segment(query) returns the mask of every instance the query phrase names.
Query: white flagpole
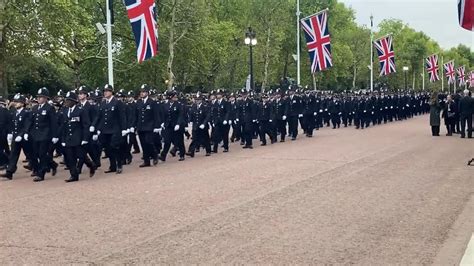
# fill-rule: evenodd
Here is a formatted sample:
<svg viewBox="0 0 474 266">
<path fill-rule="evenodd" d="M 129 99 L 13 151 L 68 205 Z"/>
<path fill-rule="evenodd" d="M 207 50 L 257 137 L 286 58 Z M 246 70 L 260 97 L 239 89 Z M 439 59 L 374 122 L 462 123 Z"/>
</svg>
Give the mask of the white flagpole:
<svg viewBox="0 0 474 266">
<path fill-rule="evenodd" d="M 301 15 L 300 8 L 300 0 L 297 0 L 297 8 L 296 15 L 297 19 L 296 23 L 297 29 L 297 69 L 297 85 L 300 85 L 301 74 L 300 57 L 300 15 Z"/>
<path fill-rule="evenodd" d="M 445 79 L 444 72 L 444 58 L 445 57 L 441 56 L 441 63 L 440 67 L 441 73 L 440 77 L 441 75 L 442 85 L 442 90 L 444 93 L 444 77 Z"/>
<path fill-rule="evenodd" d="M 425 57 L 422 61 L 422 90 L 425 91 L 425 59 L 426 61 Z"/>
<path fill-rule="evenodd" d="M 109 0 L 105 0 L 106 2 L 106 24 L 107 40 L 108 60 L 108 84 L 114 86 L 113 73 L 113 68 L 112 41 L 112 37 L 111 16 L 111 12 L 109 4 Z"/>
<path fill-rule="evenodd" d="M 371 22 L 370 35 L 370 64 L 371 62 L 370 69 L 370 88 L 372 93 L 374 88 L 373 71 L 373 17 L 371 14 L 370 18 Z"/>
</svg>

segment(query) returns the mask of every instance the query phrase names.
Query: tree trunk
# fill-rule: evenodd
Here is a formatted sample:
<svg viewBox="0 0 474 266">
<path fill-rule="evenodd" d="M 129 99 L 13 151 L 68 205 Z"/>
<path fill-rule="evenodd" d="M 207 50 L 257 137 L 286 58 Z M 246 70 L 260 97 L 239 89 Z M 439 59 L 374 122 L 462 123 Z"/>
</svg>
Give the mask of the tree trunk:
<svg viewBox="0 0 474 266">
<path fill-rule="evenodd" d="M 4 21 L 0 21 L 0 95 L 5 97 L 8 96 L 7 80 L 6 71 L 5 61 L 6 57 L 6 32 L 5 23 Z M 6 0 L 0 0 L 0 13 L 1 13 L 5 12 L 6 4 Z"/>
<path fill-rule="evenodd" d="M 167 64 L 168 80 L 167 89 L 170 90 L 173 88 L 174 82 L 175 77 L 172 69 L 173 65 L 174 58 L 175 40 L 175 36 L 176 10 L 177 0 L 173 0 L 172 2 L 171 21 L 170 27 L 169 46 L 169 55 Z"/>
<path fill-rule="evenodd" d="M 265 92 L 266 87 L 268 83 L 268 79 L 269 71 L 268 71 L 270 60 L 270 49 L 271 33 L 271 29 L 269 26 L 267 29 L 267 36 L 265 48 L 264 67 L 264 75 L 261 89 L 262 93 Z"/>
<path fill-rule="evenodd" d="M 284 61 L 285 59 L 283 73 L 282 78 L 283 78 L 287 77 L 288 73 L 288 63 L 289 65 L 288 60 L 289 53 L 287 50 L 284 58 Z"/>
</svg>

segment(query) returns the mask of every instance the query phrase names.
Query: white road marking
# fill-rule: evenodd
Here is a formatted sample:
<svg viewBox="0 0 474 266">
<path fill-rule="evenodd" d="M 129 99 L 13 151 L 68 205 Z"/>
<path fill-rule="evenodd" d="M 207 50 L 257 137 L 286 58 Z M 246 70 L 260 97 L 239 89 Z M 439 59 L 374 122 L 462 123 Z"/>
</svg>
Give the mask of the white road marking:
<svg viewBox="0 0 474 266">
<path fill-rule="evenodd" d="M 473 266 L 474 264 L 474 233 L 473 233 L 467 247 L 464 255 L 460 263 L 460 266 Z"/>
</svg>

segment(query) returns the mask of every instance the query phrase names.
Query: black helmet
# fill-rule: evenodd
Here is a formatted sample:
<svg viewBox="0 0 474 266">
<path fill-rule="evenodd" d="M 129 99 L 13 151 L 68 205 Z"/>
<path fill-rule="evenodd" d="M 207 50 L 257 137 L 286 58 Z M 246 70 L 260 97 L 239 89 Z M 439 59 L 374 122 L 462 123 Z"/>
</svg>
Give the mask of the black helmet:
<svg viewBox="0 0 474 266">
<path fill-rule="evenodd" d="M 64 97 L 65 95 L 65 94 L 61 88 L 59 91 L 58 89 L 57 96 L 60 97 Z"/>
<path fill-rule="evenodd" d="M 18 93 L 13 97 L 13 101 L 15 102 L 26 103 L 26 98 L 22 95 Z"/>
<path fill-rule="evenodd" d="M 133 91 L 128 91 L 127 94 L 128 97 L 135 97 L 135 92 Z"/>
<path fill-rule="evenodd" d="M 103 91 L 109 91 L 114 92 L 114 89 L 112 85 L 108 84 L 106 84 L 103 89 Z"/>
<path fill-rule="evenodd" d="M 75 92 L 71 91 L 69 92 L 67 92 L 65 98 L 65 100 L 68 100 L 73 101 L 77 103 L 78 102 L 78 98 Z"/>
<path fill-rule="evenodd" d="M 49 98 L 50 96 L 49 90 L 45 87 L 43 87 L 39 89 L 37 93 L 37 97 L 44 97 Z"/>
<path fill-rule="evenodd" d="M 0 96 L 0 104 L 6 104 L 6 100 L 2 97 L 4 96 Z"/>
<path fill-rule="evenodd" d="M 78 94 L 83 94 L 88 95 L 88 91 L 89 91 L 87 87 L 83 85 L 84 86 L 80 86 L 77 91 Z"/>
<path fill-rule="evenodd" d="M 138 91 L 143 92 L 148 92 L 148 93 L 150 92 L 150 88 L 149 85 L 145 84 L 143 84 L 140 88 L 140 90 Z"/>
</svg>

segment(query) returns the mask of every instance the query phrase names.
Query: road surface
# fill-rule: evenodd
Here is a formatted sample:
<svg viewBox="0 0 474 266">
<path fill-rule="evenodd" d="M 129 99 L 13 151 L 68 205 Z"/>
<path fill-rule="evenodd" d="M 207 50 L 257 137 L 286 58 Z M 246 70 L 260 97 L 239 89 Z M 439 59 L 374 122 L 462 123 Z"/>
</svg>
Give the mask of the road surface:
<svg viewBox="0 0 474 266">
<path fill-rule="evenodd" d="M 452 265 L 460 262 L 474 228 L 474 167 L 466 167 L 467 160 L 474 155 L 474 141 L 455 137 L 431 137 L 427 115 L 408 120 L 370 128 L 365 130 L 323 128 L 311 140 L 301 136 L 296 140 L 243 151 L 237 143 L 232 145 L 228 154 L 219 153 L 208 158 L 201 151 L 196 158 L 180 162 L 174 157 L 154 168 L 138 169 L 138 156 L 132 165 L 125 168 L 122 175 L 106 175 L 100 172 L 94 178 L 82 177 L 79 183 L 67 184 L 62 181 L 68 177 L 66 171 L 60 171 L 56 177 L 47 176 L 45 182 L 33 183 L 22 168 L 13 181 L 0 181 L 0 264 L 62 264 L 66 263 L 89 264 L 145 263 L 178 264 L 334 264 L 427 264 Z"/>
</svg>

